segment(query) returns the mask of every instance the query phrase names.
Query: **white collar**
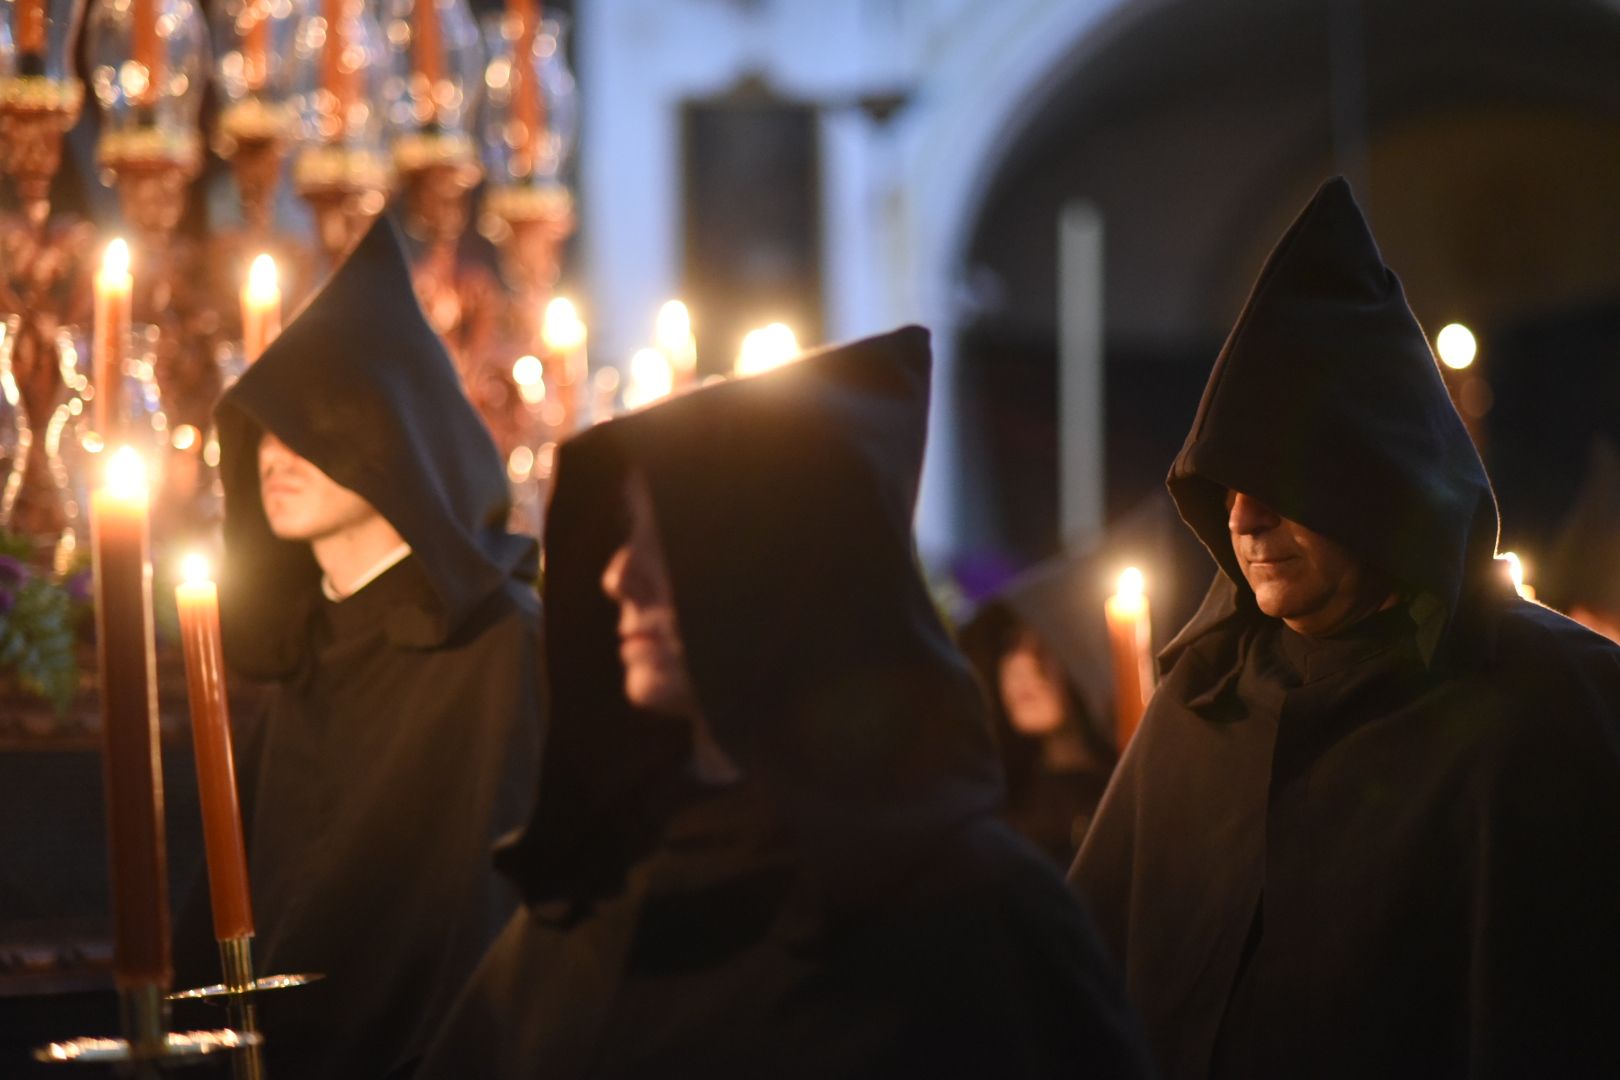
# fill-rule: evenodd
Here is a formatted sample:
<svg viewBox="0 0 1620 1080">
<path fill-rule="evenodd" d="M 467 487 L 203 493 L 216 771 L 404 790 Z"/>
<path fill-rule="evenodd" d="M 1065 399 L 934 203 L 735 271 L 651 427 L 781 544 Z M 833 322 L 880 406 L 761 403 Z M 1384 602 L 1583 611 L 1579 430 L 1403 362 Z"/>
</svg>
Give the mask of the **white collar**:
<svg viewBox="0 0 1620 1080">
<path fill-rule="evenodd" d="M 333 584 L 329 576 L 323 573 L 321 580 L 321 590 L 326 599 L 335 603 L 340 602 L 354 595 L 388 570 L 408 556 L 411 552 L 409 545 L 402 542 L 356 579 L 345 592 L 339 592 Z"/>
</svg>

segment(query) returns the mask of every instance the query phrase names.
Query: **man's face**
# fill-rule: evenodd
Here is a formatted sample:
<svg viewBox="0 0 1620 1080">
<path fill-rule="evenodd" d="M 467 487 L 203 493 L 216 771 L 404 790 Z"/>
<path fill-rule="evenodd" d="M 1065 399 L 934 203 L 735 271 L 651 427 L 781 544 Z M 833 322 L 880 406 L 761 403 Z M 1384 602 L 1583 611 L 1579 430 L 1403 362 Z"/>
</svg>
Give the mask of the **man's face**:
<svg viewBox="0 0 1620 1080">
<path fill-rule="evenodd" d="M 259 478 L 262 504 L 272 532 L 283 540 L 317 541 L 355 527 L 377 517 L 377 511 L 361 496 L 331 480 L 327 475 L 290 449 L 275 436 L 267 432 L 261 439 L 258 451 Z"/>
<path fill-rule="evenodd" d="M 1226 498 L 1229 531 L 1235 556 L 1263 614 L 1280 619 L 1294 631 L 1309 636 L 1324 636 L 1338 632 L 1394 601 L 1390 584 L 1336 542 L 1282 516 L 1247 494 L 1229 490 Z"/>
<path fill-rule="evenodd" d="M 629 525 L 626 539 L 612 555 L 602 575 L 601 586 L 605 594 L 619 605 L 620 654 L 625 668 L 625 695 L 635 706 L 675 716 L 697 716 L 698 708 L 686 665 L 667 567 L 657 532 L 650 493 L 644 477 L 638 470 L 628 476 L 625 494 Z"/>
</svg>

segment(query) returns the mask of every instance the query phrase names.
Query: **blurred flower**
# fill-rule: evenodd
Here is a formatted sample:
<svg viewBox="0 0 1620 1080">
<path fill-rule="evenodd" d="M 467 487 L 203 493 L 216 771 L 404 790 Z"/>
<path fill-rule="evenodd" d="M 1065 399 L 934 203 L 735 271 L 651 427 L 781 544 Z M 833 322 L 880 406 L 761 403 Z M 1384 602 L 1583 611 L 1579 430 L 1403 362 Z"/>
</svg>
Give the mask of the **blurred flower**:
<svg viewBox="0 0 1620 1080">
<path fill-rule="evenodd" d="M 27 565 L 19 559 L 9 555 L 0 554 L 0 588 L 13 588 L 30 576 L 30 571 Z"/>
<path fill-rule="evenodd" d="M 73 573 L 64 580 L 63 587 L 73 604 L 88 604 L 92 602 L 93 592 L 93 579 L 91 569 L 87 567 Z"/>
</svg>

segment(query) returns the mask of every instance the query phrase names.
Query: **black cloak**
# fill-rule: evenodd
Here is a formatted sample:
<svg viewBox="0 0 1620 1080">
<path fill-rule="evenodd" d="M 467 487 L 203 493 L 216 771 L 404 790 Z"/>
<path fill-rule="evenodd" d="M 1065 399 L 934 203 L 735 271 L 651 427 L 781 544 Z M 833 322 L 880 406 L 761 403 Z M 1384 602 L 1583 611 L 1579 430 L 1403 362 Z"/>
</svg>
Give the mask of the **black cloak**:
<svg viewBox="0 0 1620 1080">
<path fill-rule="evenodd" d="M 516 894 L 494 871 L 488 854 L 496 837 L 522 823 L 533 790 L 541 716 L 535 542 L 505 531 L 509 489 L 493 442 L 463 394 L 448 355 L 420 312 L 394 227 L 381 218 L 334 276 L 217 405 L 226 511 L 221 614 L 226 659 L 239 673 L 276 682 L 272 703 L 238 751 L 257 933 L 254 958 L 261 973 L 323 972 L 323 983 L 266 996 L 261 1006 L 272 1072 L 301 1078 L 379 1076 L 416 1052 L 516 903 Z M 266 431 L 379 510 L 412 549 L 407 558 L 339 604 L 325 600 L 309 544 L 275 539 L 262 512 L 257 467 L 257 445 Z"/>
<path fill-rule="evenodd" d="M 1170 1077 L 1620 1075 L 1620 919 L 1620 649 L 1552 612 L 1517 598 L 1492 560 L 1497 524 L 1492 490 L 1394 275 L 1385 267 L 1344 181 L 1325 184 L 1273 251 L 1220 357 L 1168 484 L 1182 514 L 1222 569 L 1201 610 L 1160 657 L 1166 675 L 1104 799 L 1072 875 L 1121 961 L 1160 1065 Z M 1341 544 L 1398 583 L 1398 603 L 1334 638 L 1306 639 L 1260 613 L 1231 551 L 1223 499 L 1231 487 Z"/>
<path fill-rule="evenodd" d="M 562 446 L 547 526 L 545 589 L 552 717 L 535 816 L 500 861 L 528 898 L 472 979 L 421 1070 L 420 1077 L 757 1077 L 1141 1075 L 1146 1054 L 1085 916 L 1048 864 L 994 817 L 1002 789 L 979 696 L 915 569 L 910 528 L 923 447 L 930 365 L 926 331 L 910 328 L 807 357 L 777 372 L 718 385 L 596 427 Z M 601 593 L 600 575 L 623 534 L 620 491 L 631 466 L 647 477 L 695 692 L 716 739 L 747 775 L 739 787 L 703 790 L 685 778 L 686 727 L 634 711 L 624 697 L 615 605 Z"/>
</svg>

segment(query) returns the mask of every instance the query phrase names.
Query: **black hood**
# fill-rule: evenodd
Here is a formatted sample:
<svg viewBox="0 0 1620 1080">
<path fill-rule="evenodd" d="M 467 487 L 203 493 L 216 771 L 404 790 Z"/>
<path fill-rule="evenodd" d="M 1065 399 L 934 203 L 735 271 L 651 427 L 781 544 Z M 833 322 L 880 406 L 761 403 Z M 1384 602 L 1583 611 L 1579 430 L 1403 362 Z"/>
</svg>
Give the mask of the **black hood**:
<svg viewBox="0 0 1620 1080">
<path fill-rule="evenodd" d="M 1611 615 L 1620 615 L 1620 456 L 1613 444 L 1602 438 L 1593 441 L 1583 484 L 1566 518 L 1540 583 L 1549 601 L 1566 610 L 1578 605 Z"/>
<path fill-rule="evenodd" d="M 1323 185 L 1274 248 L 1217 360 L 1191 429 L 1167 480 L 1179 511 L 1235 586 L 1237 609 L 1254 611 L 1254 599 L 1231 549 L 1224 498 L 1228 488 L 1249 494 L 1284 516 L 1336 541 L 1396 581 L 1409 596 L 1428 596 L 1452 614 L 1473 582 L 1489 572 L 1498 526 L 1494 496 L 1479 457 L 1448 395 L 1426 337 L 1406 303 L 1399 280 L 1383 261 L 1345 180 L 1336 177 Z"/>
<path fill-rule="evenodd" d="M 224 650 L 233 667 L 253 677 L 282 677 L 295 670 L 305 643 L 305 620 L 321 575 L 307 543 L 276 540 L 262 510 L 257 467 L 257 444 L 267 430 L 338 483 L 365 498 L 401 535 L 430 584 L 433 602 L 395 612 L 387 627 L 392 641 L 406 648 L 432 648 L 445 642 L 477 606 L 512 577 L 533 576 L 535 541 L 505 531 L 510 499 L 503 466 L 493 441 L 462 390 L 448 353 L 420 310 L 401 243 L 390 221 L 382 216 L 333 275 L 216 406 L 225 501 L 225 537 L 229 563 L 221 583 Z"/>
<path fill-rule="evenodd" d="M 772 373 L 713 386 L 593 428 L 562 446 L 547 520 L 545 589 L 552 700 L 537 810 L 529 827 L 501 859 L 531 899 L 583 899 L 618 882 L 627 866 L 656 842 L 687 748 L 669 720 L 638 715 L 624 699 L 615 605 L 601 593 L 601 572 L 624 534 L 621 491 L 629 467 L 647 477 L 692 679 L 701 709 L 720 743 L 777 806 L 802 855 L 824 870 L 832 889 L 857 892 L 925 850 L 929 837 L 997 805 L 1001 786 L 983 707 L 972 676 L 939 619 L 915 564 L 911 528 L 925 435 L 930 365 L 927 332 L 915 327 L 815 353 Z"/>
<path fill-rule="evenodd" d="M 1207 556 L 1177 518 L 1174 504 L 1162 489 L 1152 493 L 1114 523 L 1095 544 L 1032 566 L 979 607 L 959 635 L 969 656 L 976 660 L 986 685 L 994 685 L 991 669 L 1005 647 L 1005 633 L 996 633 L 1010 621 L 1033 630 L 1068 677 L 1068 681 L 1099 734 L 1113 745 L 1114 680 L 1104 608 L 1124 567 L 1135 565 L 1145 574 L 1155 643 L 1163 645 L 1194 611 L 1211 574 Z"/>
</svg>

